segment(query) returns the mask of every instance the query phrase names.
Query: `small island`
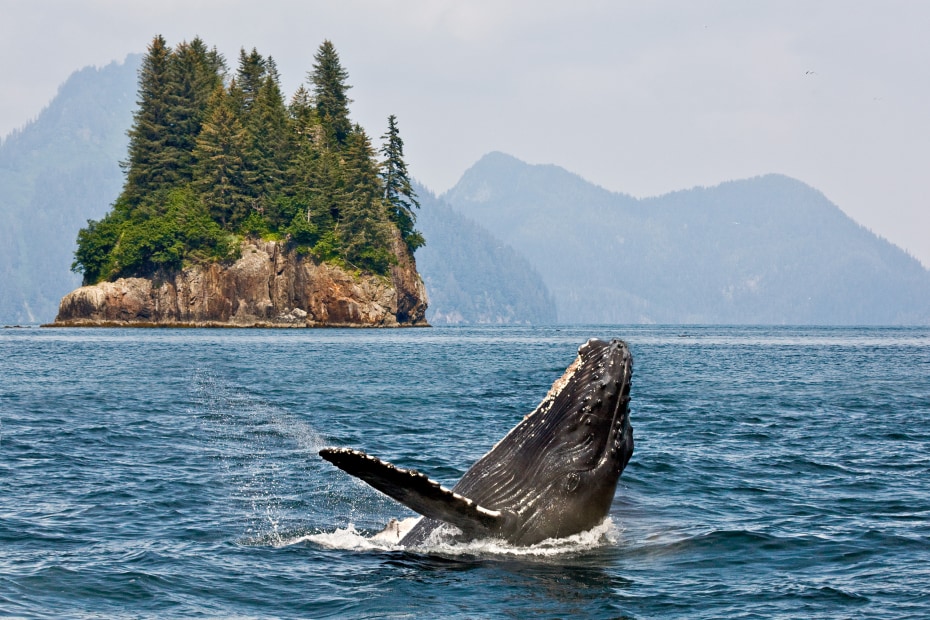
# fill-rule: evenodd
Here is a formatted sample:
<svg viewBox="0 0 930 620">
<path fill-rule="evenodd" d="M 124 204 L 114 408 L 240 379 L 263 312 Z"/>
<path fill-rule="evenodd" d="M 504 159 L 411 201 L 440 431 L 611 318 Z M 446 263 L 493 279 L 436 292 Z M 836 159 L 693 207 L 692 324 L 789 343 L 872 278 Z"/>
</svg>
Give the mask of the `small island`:
<svg viewBox="0 0 930 620">
<path fill-rule="evenodd" d="M 415 265 L 414 252 L 426 242 L 415 228 L 417 201 L 406 167 L 396 117 L 391 115 L 377 153 L 364 129 L 350 121 L 347 75 L 331 42 L 321 43 L 308 76 L 309 88 L 301 86 L 285 104 L 275 61 L 256 52 L 241 50 L 237 70 L 230 77 L 223 56 L 198 38 L 171 48 L 160 35 L 149 46 L 139 74 L 138 107 L 133 117 L 123 190 L 110 211 L 99 221 L 90 220 L 78 234 L 73 271 L 83 274 L 83 286 L 63 297 L 53 326 L 249 326 L 272 327 L 365 326 L 377 327 L 426 326 L 427 293 Z"/>
</svg>

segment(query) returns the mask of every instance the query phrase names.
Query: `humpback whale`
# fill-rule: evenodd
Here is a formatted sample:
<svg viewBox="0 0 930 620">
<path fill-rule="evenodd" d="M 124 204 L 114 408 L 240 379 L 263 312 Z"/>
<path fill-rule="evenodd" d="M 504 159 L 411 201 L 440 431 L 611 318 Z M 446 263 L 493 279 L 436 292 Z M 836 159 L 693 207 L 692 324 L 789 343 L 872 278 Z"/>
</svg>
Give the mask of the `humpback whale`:
<svg viewBox="0 0 930 620">
<path fill-rule="evenodd" d="M 400 546 L 413 547 L 429 542 L 431 534 L 445 523 L 457 527 L 456 540 L 498 538 L 518 547 L 584 532 L 598 525 L 608 514 L 619 478 L 634 450 L 629 414 L 632 356 L 623 340 L 604 341 L 592 339 L 579 348 L 577 358 L 554 383 L 541 403 L 465 473 L 451 491 L 416 470 L 400 468 L 356 449 L 325 448 L 319 452 L 323 458 L 423 516 L 399 541 Z"/>
</svg>

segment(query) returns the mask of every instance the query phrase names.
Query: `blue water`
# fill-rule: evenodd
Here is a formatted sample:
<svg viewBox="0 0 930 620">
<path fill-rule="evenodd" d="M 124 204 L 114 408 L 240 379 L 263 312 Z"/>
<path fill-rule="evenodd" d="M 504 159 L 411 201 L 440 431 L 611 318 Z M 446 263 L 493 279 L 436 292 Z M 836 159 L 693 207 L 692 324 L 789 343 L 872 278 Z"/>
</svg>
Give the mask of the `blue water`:
<svg viewBox="0 0 930 620">
<path fill-rule="evenodd" d="M 617 327 L 445 328 L 406 330 L 158 330 L 0 329 L 0 617 L 172 617 L 751 618 L 930 617 L 930 329 Z M 407 510 L 337 470 L 316 455 L 322 445 L 351 445 L 450 484 L 535 406 L 590 336 L 627 339 L 635 358 L 631 414 L 637 448 L 621 479 L 609 521 L 592 533 L 525 551 L 485 542 L 414 553 L 370 539 L 390 517 L 411 516 Z"/>
</svg>

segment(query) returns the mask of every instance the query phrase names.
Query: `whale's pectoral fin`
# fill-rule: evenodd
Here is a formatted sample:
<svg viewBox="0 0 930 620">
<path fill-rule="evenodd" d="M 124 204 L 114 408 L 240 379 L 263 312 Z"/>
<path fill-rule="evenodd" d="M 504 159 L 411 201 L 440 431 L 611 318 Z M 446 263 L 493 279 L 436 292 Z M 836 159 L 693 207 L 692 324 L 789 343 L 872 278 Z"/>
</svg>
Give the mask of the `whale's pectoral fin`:
<svg viewBox="0 0 930 620">
<path fill-rule="evenodd" d="M 363 480 L 373 487 L 422 515 L 449 523 L 470 534 L 485 534 L 497 528 L 505 517 L 501 512 L 484 508 L 467 498 L 453 492 L 416 470 L 400 468 L 357 450 L 342 448 L 325 448 L 319 453 L 323 458 L 350 474 Z"/>
</svg>

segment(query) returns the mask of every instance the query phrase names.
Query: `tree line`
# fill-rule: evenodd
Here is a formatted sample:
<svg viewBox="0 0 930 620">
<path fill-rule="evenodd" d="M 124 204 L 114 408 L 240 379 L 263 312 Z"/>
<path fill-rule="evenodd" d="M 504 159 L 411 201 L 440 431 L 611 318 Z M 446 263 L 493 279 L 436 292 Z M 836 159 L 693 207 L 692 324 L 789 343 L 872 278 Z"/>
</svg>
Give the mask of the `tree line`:
<svg viewBox="0 0 930 620">
<path fill-rule="evenodd" d="M 198 38 L 171 48 L 162 36 L 153 38 L 139 72 L 138 104 L 130 131 L 123 190 L 107 215 L 79 230 L 73 270 L 84 274 L 84 284 L 130 276 L 148 276 L 198 262 L 235 259 L 243 235 L 283 240 L 303 255 L 383 275 L 396 260 L 392 242 L 397 230 L 410 253 L 425 243 L 414 225 L 419 204 L 406 167 L 396 117 L 391 115 L 378 153 L 364 130 L 349 118 L 348 77 L 330 40 L 324 41 L 317 50 L 307 86 L 301 86 L 286 104 L 274 58 L 241 49 L 236 71 L 230 76 L 223 56 Z"/>
</svg>

